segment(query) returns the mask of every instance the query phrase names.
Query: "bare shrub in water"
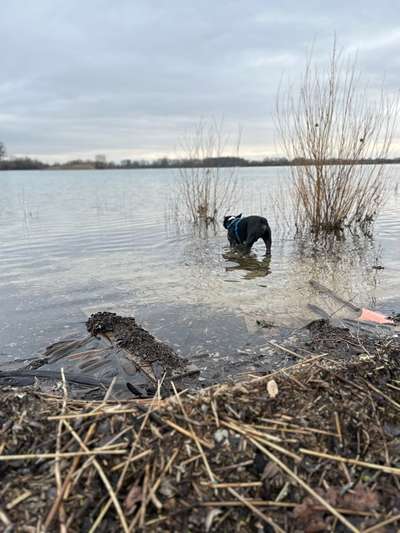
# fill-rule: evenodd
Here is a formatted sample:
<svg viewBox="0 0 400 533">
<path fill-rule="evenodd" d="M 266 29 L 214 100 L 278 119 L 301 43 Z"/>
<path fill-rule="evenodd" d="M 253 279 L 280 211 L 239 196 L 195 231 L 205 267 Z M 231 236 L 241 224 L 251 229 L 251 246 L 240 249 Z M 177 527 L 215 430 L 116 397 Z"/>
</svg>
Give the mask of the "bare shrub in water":
<svg viewBox="0 0 400 533">
<path fill-rule="evenodd" d="M 232 208 L 237 190 L 237 167 L 229 166 L 210 166 L 216 164 L 228 164 L 239 156 L 240 138 L 240 133 L 238 134 L 233 151 L 235 156 L 226 156 L 229 138 L 224 135 L 222 124 L 214 121 L 210 123 L 200 122 L 195 128 L 192 134 L 185 137 L 182 146 L 188 167 L 179 169 L 176 212 L 183 213 L 194 223 L 208 226 L 216 223 L 218 216 Z"/>
<path fill-rule="evenodd" d="M 291 167 L 292 183 L 290 195 L 293 202 L 295 224 L 298 232 L 310 230 L 317 234 L 323 231 L 339 231 L 347 227 L 366 230 L 375 217 L 384 197 L 383 165 L 378 162 L 387 157 L 398 115 L 398 99 L 388 97 L 381 91 L 373 96 L 364 89 L 360 89 L 360 79 L 355 60 L 344 61 L 339 56 L 334 43 L 328 71 L 319 69 L 310 57 L 298 91 L 292 85 L 278 92 L 276 111 L 277 124 L 285 155 L 297 165 Z M 373 163 L 360 165 L 360 160 Z"/>
</svg>

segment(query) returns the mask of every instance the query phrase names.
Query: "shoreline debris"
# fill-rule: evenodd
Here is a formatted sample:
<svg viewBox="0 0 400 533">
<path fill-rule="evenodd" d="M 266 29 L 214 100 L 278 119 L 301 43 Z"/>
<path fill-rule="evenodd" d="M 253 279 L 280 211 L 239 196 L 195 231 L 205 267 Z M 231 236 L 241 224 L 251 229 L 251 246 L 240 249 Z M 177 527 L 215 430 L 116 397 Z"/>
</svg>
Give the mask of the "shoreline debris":
<svg viewBox="0 0 400 533">
<path fill-rule="evenodd" d="M 150 399 L 116 401 L 107 396 L 103 400 L 87 402 L 70 397 L 68 384 L 64 380 L 62 396 L 36 390 L 7 388 L 0 390 L 0 522 L 4 528 L 34 528 L 39 531 L 61 526 L 70 531 L 144 530 L 149 531 L 252 531 L 257 530 L 313 533 L 319 531 L 396 532 L 400 526 L 400 340 L 397 336 L 380 337 L 338 328 L 324 322 L 312 328 L 310 341 L 293 348 L 301 355 L 291 367 L 257 377 L 248 376 L 240 382 L 221 384 L 197 391 L 174 391 L 170 398 L 160 399 L 157 393 Z"/>
</svg>

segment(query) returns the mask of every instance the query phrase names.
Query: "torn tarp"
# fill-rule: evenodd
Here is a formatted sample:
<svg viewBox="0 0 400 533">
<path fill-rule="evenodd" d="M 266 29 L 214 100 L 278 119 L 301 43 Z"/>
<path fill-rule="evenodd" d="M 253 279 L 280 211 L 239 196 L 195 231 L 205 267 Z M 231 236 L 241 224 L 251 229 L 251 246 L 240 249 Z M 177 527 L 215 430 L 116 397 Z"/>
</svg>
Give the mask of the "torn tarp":
<svg viewBox="0 0 400 533">
<path fill-rule="evenodd" d="M 71 393 L 73 397 L 92 398 L 102 397 L 113 381 L 112 394 L 114 398 L 150 397 L 154 395 L 159 385 L 162 393 L 169 394 L 172 380 L 177 388 L 194 386 L 199 372 L 196 367 L 177 355 L 168 345 L 159 341 L 137 324 L 134 318 L 117 316 L 115 313 L 99 312 L 89 318 L 86 324 L 89 335 L 84 338 L 58 342 L 48 347 L 42 356 L 29 361 L 16 368 L 0 369 L 0 385 L 15 386 L 34 385 L 42 390 L 53 390 L 59 388 L 62 368 Z"/>
</svg>

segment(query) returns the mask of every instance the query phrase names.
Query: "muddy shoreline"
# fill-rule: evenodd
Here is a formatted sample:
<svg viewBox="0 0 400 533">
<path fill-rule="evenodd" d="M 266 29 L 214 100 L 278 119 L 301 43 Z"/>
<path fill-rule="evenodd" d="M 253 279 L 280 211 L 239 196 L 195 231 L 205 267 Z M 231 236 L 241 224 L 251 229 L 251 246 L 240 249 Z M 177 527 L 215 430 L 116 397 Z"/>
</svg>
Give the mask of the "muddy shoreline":
<svg viewBox="0 0 400 533">
<path fill-rule="evenodd" d="M 0 386 L 25 387 L 35 385 L 36 390 L 60 394 L 61 370 L 69 388 L 69 397 L 84 400 L 101 400 L 106 392 L 115 400 L 125 400 L 154 397 L 155 393 L 167 398 L 173 392 L 172 381 L 178 391 L 185 389 L 196 390 L 223 383 L 232 383 L 245 379 L 249 375 L 256 375 L 275 371 L 289 366 L 305 357 L 321 352 L 328 354 L 331 358 L 344 360 L 373 351 L 384 340 L 395 338 L 400 331 L 399 319 L 382 324 L 347 318 L 331 318 L 327 313 L 316 306 L 311 306 L 322 316 L 297 329 L 285 330 L 284 334 L 277 327 L 262 319 L 255 320 L 258 333 L 265 331 L 265 342 L 239 351 L 231 356 L 205 352 L 186 358 L 175 352 L 171 346 L 159 340 L 137 323 L 134 317 L 125 317 L 109 312 L 97 312 L 88 318 L 81 336 L 52 344 L 38 357 L 7 364 L 0 365 Z"/>
<path fill-rule="evenodd" d="M 397 531 L 400 523 L 400 340 L 396 328 L 371 331 L 353 330 L 319 318 L 284 344 L 272 343 L 270 350 L 287 353 L 288 367 L 273 372 L 238 376 L 235 381 L 198 390 L 191 389 L 162 394 L 161 390 L 151 399 L 116 400 L 109 395 L 98 401 L 72 398 L 67 382 L 45 392 L 36 384 L 22 388 L 3 386 L 0 390 L 0 474 L 3 481 L 0 496 L 0 520 L 5 530 L 55 529 L 63 524 L 71 531 L 87 531 L 96 523 L 99 531 L 136 529 L 150 531 L 272 531 L 305 532 L 330 531 Z"/>
</svg>

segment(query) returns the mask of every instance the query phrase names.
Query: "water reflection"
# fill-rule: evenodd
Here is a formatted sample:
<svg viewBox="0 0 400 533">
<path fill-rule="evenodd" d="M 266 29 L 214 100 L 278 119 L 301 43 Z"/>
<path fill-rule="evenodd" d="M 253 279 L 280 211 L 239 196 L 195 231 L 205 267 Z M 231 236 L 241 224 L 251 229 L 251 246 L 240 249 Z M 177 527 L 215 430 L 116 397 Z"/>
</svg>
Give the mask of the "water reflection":
<svg viewBox="0 0 400 533">
<path fill-rule="evenodd" d="M 318 263 L 322 259 L 331 263 L 341 263 L 346 257 L 354 261 L 362 262 L 366 260 L 370 262 L 373 258 L 376 265 L 379 262 L 382 251 L 373 238 L 368 234 L 361 234 L 341 232 L 337 234 L 332 233 L 316 238 L 298 238 L 294 240 L 294 245 L 293 250 L 299 259 L 306 257 L 311 258 Z"/>
<path fill-rule="evenodd" d="M 299 285 L 312 279 L 329 286 L 337 293 L 355 302 L 360 306 L 367 305 L 373 308 L 377 305 L 376 297 L 378 286 L 378 281 L 382 276 L 376 266 L 383 262 L 381 245 L 367 236 L 353 235 L 348 233 L 337 238 L 333 235 L 315 240 L 299 239 L 294 242 L 291 253 L 293 259 L 290 263 L 291 267 L 287 277 L 296 279 Z M 309 288 L 301 291 L 305 300 L 309 301 L 318 296 Z M 333 307 L 332 312 L 337 310 Z"/>
<path fill-rule="evenodd" d="M 236 250 L 230 250 L 222 254 L 223 258 L 229 263 L 235 263 L 233 264 L 228 264 L 224 267 L 226 272 L 239 271 L 243 271 L 244 275 L 241 279 L 254 279 L 260 277 L 265 277 L 271 274 L 271 258 L 270 256 L 259 258 L 255 253 L 247 254 L 242 253 Z"/>
</svg>

